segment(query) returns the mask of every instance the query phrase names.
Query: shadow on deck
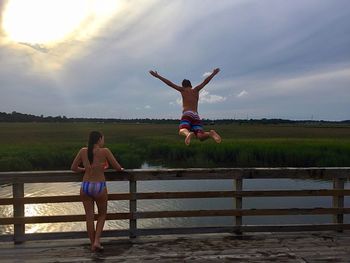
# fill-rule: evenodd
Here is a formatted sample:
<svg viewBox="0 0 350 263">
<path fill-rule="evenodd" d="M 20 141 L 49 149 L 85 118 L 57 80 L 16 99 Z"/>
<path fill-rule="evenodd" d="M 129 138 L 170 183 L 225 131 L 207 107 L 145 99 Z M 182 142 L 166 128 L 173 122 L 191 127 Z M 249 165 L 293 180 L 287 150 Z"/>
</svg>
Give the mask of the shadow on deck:
<svg viewBox="0 0 350 263">
<path fill-rule="evenodd" d="M 260 262 L 343 262 L 350 263 L 350 230 L 342 233 L 332 232 L 304 232 L 282 233 L 251 233 L 240 236 L 229 234 L 210 234 L 159 236 L 139 237 L 134 239 L 124 238 L 106 238 L 102 240 L 105 250 L 98 253 L 90 253 L 88 239 L 41 241 L 31 241 L 18 245 L 9 242 L 0 244 L 1 262 L 134 262 Z"/>
</svg>

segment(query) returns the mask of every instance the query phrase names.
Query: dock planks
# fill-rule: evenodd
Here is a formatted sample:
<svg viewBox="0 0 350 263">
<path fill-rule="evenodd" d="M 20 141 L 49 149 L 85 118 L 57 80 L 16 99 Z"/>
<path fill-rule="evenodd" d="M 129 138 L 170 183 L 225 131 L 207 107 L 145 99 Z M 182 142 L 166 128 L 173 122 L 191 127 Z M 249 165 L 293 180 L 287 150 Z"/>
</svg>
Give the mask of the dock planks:
<svg viewBox="0 0 350 263">
<path fill-rule="evenodd" d="M 242 236 L 237 236 L 233 234 L 205 234 L 139 237 L 134 239 L 124 238 L 105 238 L 101 241 L 106 249 L 100 253 L 90 253 L 88 239 L 41 241 L 29 241 L 19 245 L 15 245 L 9 242 L 0 244 L 1 262 L 122 262 L 220 262 L 246 262 L 250 263 L 265 262 L 299 262 L 306 263 L 327 262 L 350 263 L 350 230 L 342 233 L 334 232 L 304 232 L 282 233 L 247 233 Z"/>
</svg>

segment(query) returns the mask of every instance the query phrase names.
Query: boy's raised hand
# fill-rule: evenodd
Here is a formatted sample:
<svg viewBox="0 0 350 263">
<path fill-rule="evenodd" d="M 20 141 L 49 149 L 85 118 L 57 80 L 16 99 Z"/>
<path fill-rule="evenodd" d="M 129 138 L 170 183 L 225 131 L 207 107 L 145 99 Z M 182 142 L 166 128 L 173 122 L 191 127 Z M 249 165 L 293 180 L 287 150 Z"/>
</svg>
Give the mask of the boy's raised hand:
<svg viewBox="0 0 350 263">
<path fill-rule="evenodd" d="M 214 75 L 215 74 L 219 73 L 220 69 L 221 68 L 217 68 L 213 70 Z"/>
<path fill-rule="evenodd" d="M 154 71 L 150 70 L 149 72 L 152 76 L 157 77 L 160 75 L 156 72 L 158 71 Z"/>
</svg>

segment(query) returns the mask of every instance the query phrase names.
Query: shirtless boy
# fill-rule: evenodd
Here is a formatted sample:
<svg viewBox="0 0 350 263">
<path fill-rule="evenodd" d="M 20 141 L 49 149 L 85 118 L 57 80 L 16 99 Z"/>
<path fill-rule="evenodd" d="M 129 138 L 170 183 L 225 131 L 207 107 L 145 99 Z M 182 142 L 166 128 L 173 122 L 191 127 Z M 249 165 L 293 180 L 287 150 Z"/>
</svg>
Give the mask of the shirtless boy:
<svg viewBox="0 0 350 263">
<path fill-rule="evenodd" d="M 190 144 L 191 140 L 194 136 L 202 141 L 207 139 L 210 137 L 216 141 L 214 142 L 221 143 L 221 137 L 217 134 L 215 130 L 210 130 L 209 132 L 205 132 L 203 129 L 201 120 L 198 114 L 198 110 L 199 92 L 204 86 L 210 82 L 210 80 L 221 70 L 217 67 L 202 83 L 193 88 L 190 81 L 185 78 L 182 82 L 182 86 L 178 86 L 167 79 L 161 76 L 155 71 L 148 71 L 151 75 L 159 79 L 169 86 L 180 92 L 182 96 L 183 106 L 183 114 L 180 122 L 179 129 L 179 135 L 185 136 L 185 144 L 188 145 Z"/>
</svg>

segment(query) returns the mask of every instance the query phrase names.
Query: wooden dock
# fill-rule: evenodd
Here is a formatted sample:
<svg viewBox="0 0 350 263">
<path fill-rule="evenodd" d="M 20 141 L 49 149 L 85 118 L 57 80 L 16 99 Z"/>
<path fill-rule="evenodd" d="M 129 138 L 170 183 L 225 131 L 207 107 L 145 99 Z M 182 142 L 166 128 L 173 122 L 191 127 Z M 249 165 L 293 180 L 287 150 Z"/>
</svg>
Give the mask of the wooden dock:
<svg viewBox="0 0 350 263">
<path fill-rule="evenodd" d="M 170 262 L 194 262 L 198 263 L 209 262 L 244 262 L 253 263 L 272 262 L 285 263 L 289 262 L 310 263 L 330 262 L 339 263 L 350 263 L 350 231 L 339 232 L 327 232 L 259 233 L 251 233 L 238 236 L 231 234 L 209 234 L 158 236 L 139 237 L 134 239 L 130 239 L 126 237 L 118 238 L 104 238 L 102 243 L 105 248 L 103 252 L 93 253 L 89 252 L 89 244 L 87 239 L 40 241 L 29 241 L 15 246 L 12 242 L 0 243 L 1 262 L 78 262 Z"/>
<path fill-rule="evenodd" d="M 344 197 L 350 196 L 350 190 L 345 187 L 350 178 L 350 167 L 326 168 L 314 168 L 236 168 L 127 170 L 117 176 L 111 171 L 106 172 L 106 180 L 111 181 L 129 181 L 129 192 L 109 194 L 109 200 L 129 200 L 129 212 L 112 212 L 107 213 L 107 220 L 129 220 L 129 228 L 104 231 L 102 241 L 106 251 L 102 253 L 90 253 L 86 232 L 38 233 L 26 233 L 25 224 L 85 222 L 85 215 L 54 215 L 27 216 L 24 209 L 26 204 L 81 202 L 78 195 L 25 197 L 24 185 L 30 183 L 80 182 L 81 176 L 68 171 L 0 172 L 0 184 L 12 184 L 12 198 L 0 198 L 0 206 L 13 205 L 13 216 L 0 218 L 0 225 L 13 225 L 13 233 L 0 235 L 0 262 L 280 262 L 350 262 L 350 224 L 344 220 L 346 215 L 350 214 L 350 209 Z M 137 187 L 138 181 L 163 180 L 214 180 L 223 179 L 233 182 L 231 191 L 155 192 L 138 192 Z M 220 210 L 144 211 L 138 209 L 138 200 L 165 199 L 218 198 L 228 198 L 232 200 L 232 208 Z M 164 228 L 143 229 L 138 227 L 137 220 L 142 219 L 188 217 L 224 217 L 232 217 L 232 224 L 214 227 Z M 305 179 L 333 181 L 333 186 L 328 189 L 270 190 L 245 190 L 243 181 L 253 179 Z M 277 198 L 286 197 L 316 197 L 327 196 L 332 198 L 332 206 L 305 208 L 301 207 L 283 208 L 279 202 L 275 202 L 273 208 L 244 208 L 244 202 L 247 197 L 270 197 Z M 330 222 L 323 223 L 268 225 L 244 225 L 242 218 L 252 216 L 287 216 L 306 215 L 312 216 L 332 215 Z"/>
</svg>

